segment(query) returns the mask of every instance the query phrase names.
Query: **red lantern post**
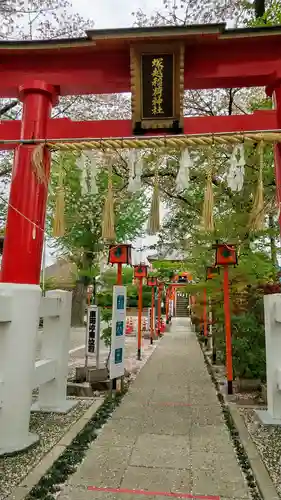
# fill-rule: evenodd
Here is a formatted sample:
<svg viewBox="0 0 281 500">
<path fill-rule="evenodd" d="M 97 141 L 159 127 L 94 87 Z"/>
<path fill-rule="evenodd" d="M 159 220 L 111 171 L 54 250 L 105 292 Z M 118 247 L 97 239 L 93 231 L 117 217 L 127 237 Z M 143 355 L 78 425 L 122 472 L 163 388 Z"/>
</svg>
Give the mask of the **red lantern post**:
<svg viewBox="0 0 281 500">
<path fill-rule="evenodd" d="M 162 293 L 164 288 L 164 284 L 160 282 L 158 284 L 158 312 L 157 317 L 158 315 L 157 329 L 157 333 L 158 337 L 160 337 L 162 336 L 161 329 L 161 305 Z"/>
<path fill-rule="evenodd" d="M 212 328 L 213 319 L 212 314 L 212 301 L 210 295 L 209 298 L 209 342 L 209 347 L 212 352 L 212 361 L 214 365 L 216 362 L 216 349 L 215 345 L 213 341 Z M 214 278 L 218 275 L 219 271 L 219 268 L 214 266 L 210 266 L 212 267 L 207 267 L 206 272 L 206 281 L 210 280 Z"/>
<path fill-rule="evenodd" d="M 207 344 L 208 334 L 208 330 L 207 311 L 207 290 L 208 289 L 204 288 L 203 293 L 203 320 L 204 336 L 204 340 L 206 346 Z"/>
<path fill-rule="evenodd" d="M 217 244 L 213 246 L 216 248 L 216 266 L 223 266 L 224 270 L 224 283 L 223 287 L 224 295 L 224 306 L 225 324 L 226 346 L 226 364 L 227 374 L 228 390 L 228 394 L 233 394 L 233 377 L 232 354 L 231 326 L 230 306 L 229 285 L 229 278 L 228 269 L 229 265 L 237 265 L 237 256 L 236 251 L 234 245 L 224 244 Z"/>
<path fill-rule="evenodd" d="M 127 244 L 117 244 L 115 245 L 111 245 L 109 251 L 109 257 L 108 262 L 112 264 L 117 264 L 117 285 L 122 285 L 122 266 L 123 264 L 127 264 L 131 265 L 131 245 Z"/>
<path fill-rule="evenodd" d="M 147 270 L 148 266 L 141 264 L 140 265 L 134 266 L 134 279 L 138 279 L 139 281 L 138 303 L 138 337 L 137 358 L 139 360 L 141 360 L 141 342 L 142 320 L 142 297 L 143 279 L 147 277 Z"/>
<path fill-rule="evenodd" d="M 155 288 L 157 285 L 157 278 L 155 277 L 148 277 L 147 281 L 147 285 L 152 288 L 151 289 L 151 306 L 150 325 L 150 343 L 153 344 L 154 331 L 155 319 Z"/>
<path fill-rule="evenodd" d="M 171 286 L 169 286 L 167 287 L 166 296 L 166 324 L 168 325 L 170 321 L 170 318 L 169 313 L 170 309 L 169 304 L 170 306 L 171 290 Z"/>
</svg>

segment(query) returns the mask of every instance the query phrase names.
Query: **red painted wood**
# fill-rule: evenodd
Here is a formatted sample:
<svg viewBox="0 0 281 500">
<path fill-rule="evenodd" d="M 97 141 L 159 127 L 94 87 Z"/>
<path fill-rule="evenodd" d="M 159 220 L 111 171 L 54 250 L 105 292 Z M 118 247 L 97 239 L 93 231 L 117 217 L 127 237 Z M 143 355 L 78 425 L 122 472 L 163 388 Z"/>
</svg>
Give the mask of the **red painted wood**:
<svg viewBox="0 0 281 500">
<path fill-rule="evenodd" d="M 247 115 L 217 116 L 208 116 L 190 117 L 184 119 L 184 134 L 203 134 L 208 133 L 239 132 L 255 130 L 273 130 L 278 128 L 277 123 L 276 112 L 272 110 L 266 110 Z M 92 121 L 72 121 L 66 118 L 49 120 L 46 135 L 49 139 L 70 139 L 118 137 L 130 137 L 132 133 L 132 125 L 130 120 L 114 120 Z M 1 141 L 14 139 L 19 141 L 20 135 L 21 121 L 7 121 L 0 122 L 0 150 L 14 149 L 16 144 L 1 144 Z M 281 121 L 278 127 L 281 128 Z"/>
<path fill-rule="evenodd" d="M 139 489 L 115 488 L 88 486 L 88 491 L 93 491 L 109 493 L 118 494 L 125 494 L 145 496 L 155 497 L 160 496 L 176 498 L 181 498 L 193 500 L 221 500 L 220 496 L 210 495 L 199 495 L 187 493 L 180 493 L 152 491 L 145 490 Z"/>
<path fill-rule="evenodd" d="M 208 334 L 208 328 L 207 311 L 207 290 L 208 289 L 204 288 L 203 293 L 203 314 L 204 332 L 204 337 L 207 338 Z"/>
<path fill-rule="evenodd" d="M 117 266 L 117 285 L 122 285 L 122 263 L 118 263 Z"/>
<path fill-rule="evenodd" d="M 143 299 L 143 278 L 141 277 L 137 279 L 139 279 L 138 300 L 138 324 L 137 351 L 137 359 L 141 360 L 141 354 L 142 326 L 142 319 Z"/>
<path fill-rule="evenodd" d="M 26 49 L 22 47 L 10 49 L 0 47 L 0 97 L 18 97 L 18 85 L 38 77 L 58 87 L 61 95 L 98 94 L 130 91 L 130 70 L 129 57 L 130 43 L 112 47 L 108 44 L 88 45 L 75 48 L 70 43 L 68 47 L 54 47 L 43 50 Z M 276 78 L 281 77 L 281 56 L 280 51 L 281 35 L 233 37 L 229 38 L 222 36 L 194 36 L 187 34 L 179 39 L 185 43 L 185 89 L 191 89 L 260 86 L 270 85 Z M 166 42 L 170 40 L 168 36 Z"/>
<path fill-rule="evenodd" d="M 150 332 L 151 344 L 153 341 L 154 335 L 155 317 L 155 292 L 154 285 L 151 289 L 151 308 L 150 327 Z"/>
<path fill-rule="evenodd" d="M 47 194 L 47 185 L 38 182 L 31 160 L 34 147 L 20 145 L 17 149 L 15 154 L 7 220 L 2 263 L 1 282 L 28 284 L 39 284 L 40 280 L 41 264 L 45 222 Z M 43 82 L 36 81 L 32 87 L 31 83 L 28 88 L 22 88 L 23 112 L 22 125 L 20 135 L 23 139 L 46 138 L 47 125 L 51 110 L 54 93 L 54 89 Z M 45 171 L 47 182 L 49 177 L 50 161 L 50 153 L 45 151 Z"/>
</svg>

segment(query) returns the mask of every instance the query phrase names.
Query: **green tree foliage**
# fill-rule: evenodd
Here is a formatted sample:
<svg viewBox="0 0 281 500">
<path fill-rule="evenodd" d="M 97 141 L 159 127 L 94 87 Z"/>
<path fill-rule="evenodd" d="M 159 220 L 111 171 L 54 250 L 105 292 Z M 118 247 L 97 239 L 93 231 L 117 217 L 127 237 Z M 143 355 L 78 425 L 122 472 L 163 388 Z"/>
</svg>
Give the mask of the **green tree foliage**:
<svg viewBox="0 0 281 500">
<path fill-rule="evenodd" d="M 167 282 L 171 281 L 172 278 L 174 274 L 180 271 L 186 271 L 186 266 L 184 262 L 163 261 L 159 260 L 160 261 L 155 261 L 153 264 L 153 269 L 155 270 L 152 275 L 156 275 L 159 279 Z"/>
<path fill-rule="evenodd" d="M 56 158 L 52 167 L 51 194 L 49 198 L 49 208 L 48 229 L 51 237 L 51 224 L 55 201 L 55 196 L 61 164 L 64 172 L 65 210 L 66 231 L 64 236 L 56 240 L 55 245 L 62 251 L 73 257 L 80 268 L 83 263 L 89 264 L 93 263 L 104 247 L 101 234 L 103 207 L 107 193 L 108 175 L 106 167 L 101 163 L 97 176 L 98 194 L 94 195 L 90 193 L 82 194 L 81 189 L 81 171 L 77 165 L 75 156 L 71 154 Z M 119 175 L 114 175 L 113 180 L 116 235 L 116 243 L 130 241 L 142 232 L 142 228 L 147 216 L 146 207 L 147 203 L 145 193 L 131 195 L 126 191 L 123 180 Z"/>
<path fill-rule="evenodd" d="M 102 274 L 101 279 L 101 291 L 98 295 L 97 300 L 99 306 L 106 307 L 112 307 L 112 287 L 116 284 L 117 280 L 117 274 L 116 269 L 113 268 L 112 270 L 108 270 Z M 122 272 L 122 283 L 127 286 L 127 308 L 136 308 L 138 305 L 138 284 L 134 284 L 133 277 L 133 269 L 130 267 L 123 267 Z M 149 307 L 151 304 L 151 288 L 147 286 L 144 281 L 143 286 L 143 308 Z"/>
<path fill-rule="evenodd" d="M 65 207 L 65 235 L 55 239 L 52 244 L 60 254 L 65 255 L 76 264 L 78 272 L 78 280 L 74 291 L 73 316 L 73 324 L 81 324 L 84 320 L 84 311 L 86 286 L 90 283 L 93 277 L 99 275 L 98 264 L 101 256 L 108 251 L 102 239 L 102 228 L 103 206 L 107 194 L 108 176 L 107 170 L 103 164 L 99 166 L 96 180 L 99 192 L 95 195 L 90 193 L 82 194 L 81 189 L 81 171 L 76 164 L 75 155 L 55 156 L 52 167 L 51 186 L 48 207 L 47 230 L 50 237 L 52 233 L 52 222 L 55 205 L 55 198 L 60 172 L 62 168 L 64 175 Z M 143 226 L 147 216 L 146 207 L 147 203 L 145 194 L 130 195 L 126 190 L 121 176 L 114 173 L 113 184 L 115 200 L 115 212 L 116 242 L 122 242 L 133 240 L 137 235 L 141 234 Z M 76 312 L 75 302 L 78 306 Z"/>
</svg>

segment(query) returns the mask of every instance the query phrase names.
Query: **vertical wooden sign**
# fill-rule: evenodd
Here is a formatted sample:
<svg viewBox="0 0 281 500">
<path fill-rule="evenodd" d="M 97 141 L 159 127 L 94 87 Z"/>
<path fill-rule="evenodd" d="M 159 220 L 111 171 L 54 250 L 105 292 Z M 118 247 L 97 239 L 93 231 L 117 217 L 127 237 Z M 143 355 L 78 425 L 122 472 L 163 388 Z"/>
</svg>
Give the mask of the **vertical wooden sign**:
<svg viewBox="0 0 281 500">
<path fill-rule="evenodd" d="M 132 103 L 133 129 L 134 134 L 142 134 L 146 131 L 157 129 L 172 133 L 182 133 L 183 129 L 183 107 L 184 85 L 184 44 L 172 44 L 167 46 L 156 44 L 137 46 L 131 47 L 131 81 Z"/>
</svg>

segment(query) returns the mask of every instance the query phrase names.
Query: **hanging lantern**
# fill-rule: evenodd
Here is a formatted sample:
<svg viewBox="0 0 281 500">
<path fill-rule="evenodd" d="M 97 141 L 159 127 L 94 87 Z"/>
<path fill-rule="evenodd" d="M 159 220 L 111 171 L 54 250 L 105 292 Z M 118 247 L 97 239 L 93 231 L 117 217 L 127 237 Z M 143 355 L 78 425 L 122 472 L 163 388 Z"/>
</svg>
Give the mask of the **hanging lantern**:
<svg viewBox="0 0 281 500">
<path fill-rule="evenodd" d="M 131 245 L 129 244 L 118 244 L 114 245 L 110 245 L 109 252 L 109 257 L 108 262 L 112 264 L 127 264 L 131 265 Z"/>
<path fill-rule="evenodd" d="M 219 267 L 211 266 L 206 268 L 206 280 L 210 280 L 215 278 L 219 273 Z"/>
<path fill-rule="evenodd" d="M 222 266 L 237 265 L 237 254 L 234 245 L 226 244 L 217 244 L 212 247 L 216 249 L 216 259 L 215 266 Z"/>
<path fill-rule="evenodd" d="M 150 275 L 147 279 L 147 286 L 152 287 L 158 286 L 157 285 L 157 277 L 151 276 Z"/>
<path fill-rule="evenodd" d="M 158 282 L 158 287 L 159 291 L 163 291 L 164 289 L 164 283 L 162 282 Z"/>
<path fill-rule="evenodd" d="M 147 276 L 148 268 L 149 267 L 143 264 L 139 264 L 139 265 L 134 266 L 134 277 L 135 279 L 142 278 L 146 278 Z"/>
</svg>

